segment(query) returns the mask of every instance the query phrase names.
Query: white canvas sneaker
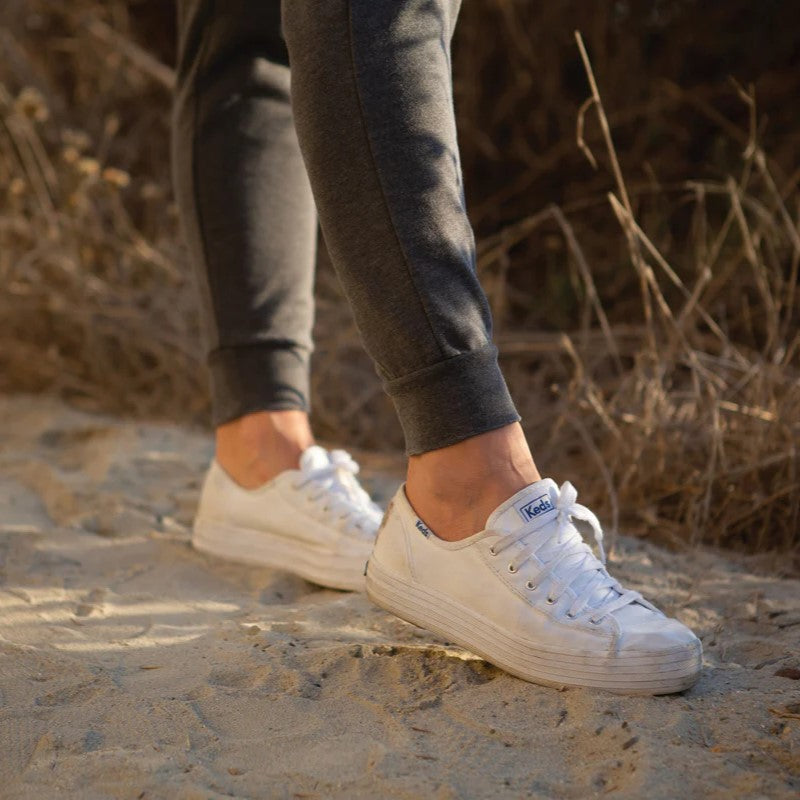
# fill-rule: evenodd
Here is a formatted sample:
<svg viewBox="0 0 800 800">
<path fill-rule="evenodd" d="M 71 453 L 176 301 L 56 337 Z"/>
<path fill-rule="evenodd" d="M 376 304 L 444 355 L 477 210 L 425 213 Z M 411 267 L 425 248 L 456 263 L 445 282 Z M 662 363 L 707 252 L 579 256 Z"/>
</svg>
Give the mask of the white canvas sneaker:
<svg viewBox="0 0 800 800">
<path fill-rule="evenodd" d="M 314 444 L 302 453 L 299 470 L 287 470 L 256 490 L 241 488 L 214 460 L 206 476 L 193 529 L 192 545 L 200 551 L 230 560 L 290 571 L 310 581 L 326 587 L 358 591 L 364 589 L 364 571 L 383 512 L 369 497 L 355 477 L 359 468 L 355 461 L 343 450 L 328 451 Z"/>
<path fill-rule="evenodd" d="M 700 642 L 687 627 L 663 614 L 637 592 L 625 589 L 605 570 L 601 527 L 592 511 L 576 503 L 577 493 L 568 481 L 560 488 L 549 478 L 527 486 L 497 508 L 489 517 L 485 529 L 462 541 L 450 542 L 437 538 L 416 515 L 401 486 L 390 504 L 367 567 L 367 594 L 373 602 L 400 617 L 460 645 L 519 678 L 546 685 L 597 687 L 624 694 L 663 694 L 685 690 L 698 679 L 703 654 Z M 594 534 L 602 561 L 597 559 L 574 525 L 573 520 L 586 522 Z"/>
</svg>

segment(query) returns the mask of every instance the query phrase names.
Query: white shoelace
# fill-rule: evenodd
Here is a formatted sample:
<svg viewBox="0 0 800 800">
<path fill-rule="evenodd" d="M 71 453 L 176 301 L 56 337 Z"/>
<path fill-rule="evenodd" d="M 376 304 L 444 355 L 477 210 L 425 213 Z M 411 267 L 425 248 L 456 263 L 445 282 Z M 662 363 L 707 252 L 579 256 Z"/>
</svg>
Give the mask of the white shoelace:
<svg viewBox="0 0 800 800">
<path fill-rule="evenodd" d="M 569 481 L 560 486 L 555 518 L 535 520 L 508 534 L 503 531 L 489 531 L 501 537 L 489 548 L 492 554 L 497 555 L 519 541 L 525 545 L 508 564 L 508 571 L 515 574 L 533 555 L 544 565 L 535 580 L 528 580 L 525 585 L 528 590 L 533 591 L 550 581 L 546 602 L 554 605 L 569 587 L 577 594 L 566 613 L 571 620 L 586 612 L 591 623 L 598 624 L 604 617 L 629 604 L 637 602 L 655 611 L 655 607 L 643 598 L 639 592 L 627 590 L 606 571 L 602 529 L 596 516 L 590 509 L 576 502 L 578 492 Z M 572 518 L 584 521 L 591 527 L 601 558 L 596 557 L 572 522 Z M 556 530 L 544 538 L 533 535 L 553 526 Z"/>
<path fill-rule="evenodd" d="M 329 463 L 323 466 L 312 468 L 301 468 L 301 477 L 293 483 L 293 489 L 300 490 L 307 486 L 314 487 L 308 497 L 323 514 L 331 513 L 334 519 L 346 532 L 366 536 L 374 534 L 382 518 L 382 511 L 371 499 L 355 477 L 359 471 L 359 465 L 345 450 L 332 450 L 329 454 Z"/>
</svg>

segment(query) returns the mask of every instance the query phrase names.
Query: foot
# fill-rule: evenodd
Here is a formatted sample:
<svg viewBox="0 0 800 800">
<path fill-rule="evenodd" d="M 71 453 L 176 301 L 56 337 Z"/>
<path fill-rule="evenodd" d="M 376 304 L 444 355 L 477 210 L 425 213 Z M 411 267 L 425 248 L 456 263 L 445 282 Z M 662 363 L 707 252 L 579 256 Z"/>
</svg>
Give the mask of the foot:
<svg viewBox="0 0 800 800">
<path fill-rule="evenodd" d="M 302 453 L 314 443 L 307 412 L 297 410 L 273 410 L 250 413 L 217 427 L 215 437 L 216 460 L 227 474 L 242 487 L 252 489 L 262 486 L 285 470 L 298 469 Z"/>
<path fill-rule="evenodd" d="M 358 465 L 344 450 L 328 451 L 314 444 L 300 454 L 299 469 L 285 469 L 265 484 L 252 488 L 245 488 L 227 474 L 216 459 L 210 466 L 203 488 L 194 526 L 192 543 L 195 548 L 212 555 L 240 562 L 290 571 L 321 586 L 346 590 L 363 590 L 365 568 L 383 512 L 369 497 L 357 480 Z"/>
<path fill-rule="evenodd" d="M 445 542 L 415 513 L 402 486 L 391 502 L 367 568 L 367 594 L 377 605 L 468 649 L 514 675 L 543 685 L 596 687 L 627 694 L 663 694 L 685 690 L 697 680 L 701 668 L 702 644 L 687 627 L 663 614 L 637 592 L 626 589 L 605 569 L 601 527 L 592 511 L 576 503 L 577 493 L 569 482 L 559 488 L 548 478 L 524 487 L 490 513 L 484 529 L 459 542 Z M 593 529 L 600 556 L 599 560 L 585 542 L 571 520 L 582 520 Z"/>
<path fill-rule="evenodd" d="M 464 440 L 454 445 L 427 452 L 409 458 L 406 492 L 409 501 L 420 516 L 435 530 L 440 538 L 453 541 L 468 537 L 481 528 L 491 511 L 507 498 L 541 477 L 535 465 L 521 426 L 515 423 Z"/>
</svg>

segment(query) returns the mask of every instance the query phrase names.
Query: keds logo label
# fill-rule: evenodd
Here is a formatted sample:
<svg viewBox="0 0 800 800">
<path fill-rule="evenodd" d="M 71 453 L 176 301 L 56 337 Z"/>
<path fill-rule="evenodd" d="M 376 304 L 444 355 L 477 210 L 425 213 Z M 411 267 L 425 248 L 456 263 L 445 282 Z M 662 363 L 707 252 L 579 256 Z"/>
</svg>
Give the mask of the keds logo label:
<svg viewBox="0 0 800 800">
<path fill-rule="evenodd" d="M 547 512 L 553 510 L 553 506 L 551 501 L 549 495 L 545 494 L 516 508 L 525 523 L 538 517 Z"/>
<path fill-rule="evenodd" d="M 430 536 L 431 532 L 425 525 L 421 520 L 417 519 L 415 524 L 418 530 L 426 537 Z"/>
</svg>

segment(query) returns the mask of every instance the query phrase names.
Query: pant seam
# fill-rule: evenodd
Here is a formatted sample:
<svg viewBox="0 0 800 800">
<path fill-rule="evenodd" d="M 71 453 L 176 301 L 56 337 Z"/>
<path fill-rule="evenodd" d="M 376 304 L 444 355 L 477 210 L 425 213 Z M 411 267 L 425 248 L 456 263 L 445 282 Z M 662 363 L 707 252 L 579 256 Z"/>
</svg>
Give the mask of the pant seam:
<svg viewBox="0 0 800 800">
<path fill-rule="evenodd" d="M 352 0 L 347 0 L 347 19 L 348 47 L 353 78 L 353 82 L 359 114 L 359 120 L 366 143 L 370 159 L 382 199 L 384 208 L 403 263 L 430 331 L 431 337 L 440 354 L 446 356 L 445 352 L 436 334 L 429 310 L 426 306 L 423 295 L 419 290 L 396 228 L 381 178 L 365 118 L 354 51 L 354 38 L 352 26 Z"/>
</svg>

